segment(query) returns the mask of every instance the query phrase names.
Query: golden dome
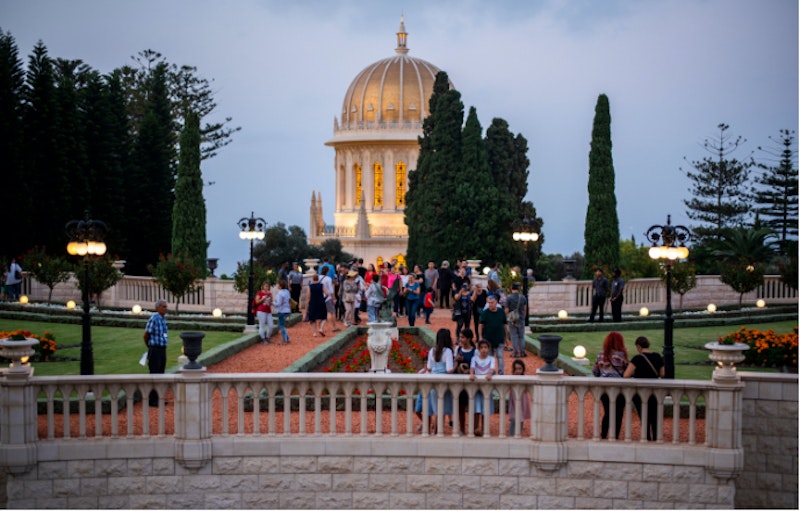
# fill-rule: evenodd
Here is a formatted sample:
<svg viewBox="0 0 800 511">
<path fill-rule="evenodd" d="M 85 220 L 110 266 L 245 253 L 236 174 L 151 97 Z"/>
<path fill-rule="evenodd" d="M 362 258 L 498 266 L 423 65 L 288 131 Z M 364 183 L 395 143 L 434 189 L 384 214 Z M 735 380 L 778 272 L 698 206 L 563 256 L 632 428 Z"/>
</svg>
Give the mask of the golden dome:
<svg viewBox="0 0 800 511">
<path fill-rule="evenodd" d="M 398 44 L 394 56 L 380 60 L 366 67 L 357 75 L 348 88 L 343 103 L 341 117 L 335 124 L 335 131 L 370 128 L 385 129 L 421 129 L 422 121 L 427 115 L 428 103 L 432 93 L 436 75 L 441 69 L 424 60 L 408 56 L 407 39 L 403 18 L 401 18 L 397 39 Z"/>
</svg>

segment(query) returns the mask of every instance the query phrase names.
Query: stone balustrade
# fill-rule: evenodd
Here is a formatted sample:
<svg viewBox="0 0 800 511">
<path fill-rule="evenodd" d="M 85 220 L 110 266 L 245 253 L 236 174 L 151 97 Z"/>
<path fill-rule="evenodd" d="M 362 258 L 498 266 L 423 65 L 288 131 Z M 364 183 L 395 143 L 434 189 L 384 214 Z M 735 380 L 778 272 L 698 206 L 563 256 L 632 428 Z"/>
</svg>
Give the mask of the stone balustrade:
<svg viewBox="0 0 800 511">
<path fill-rule="evenodd" d="M 589 313 L 591 306 L 591 281 L 573 281 L 537 282 L 529 291 L 530 314 L 555 314 L 564 309 L 569 313 Z M 216 307 L 227 313 L 246 313 L 247 305 L 246 293 L 235 292 L 232 280 L 206 279 L 197 291 L 184 297 L 180 303 L 181 310 L 193 312 L 212 312 Z M 151 277 L 125 276 L 120 282 L 102 294 L 101 301 L 102 306 L 128 308 L 138 304 L 147 309 L 152 308 L 156 300 L 165 299 L 174 304 L 172 296 Z M 673 308 L 704 308 L 710 303 L 723 305 L 739 303 L 739 295 L 720 281 L 718 276 L 697 276 L 697 286 L 682 297 L 673 292 Z M 637 313 L 641 307 L 664 310 L 666 303 L 665 287 L 659 279 L 634 279 L 626 284 L 624 312 Z M 753 306 L 758 299 L 764 299 L 767 305 L 798 303 L 797 291 L 783 284 L 777 275 L 765 276 L 765 284 L 755 291 L 744 294 L 743 303 Z M 55 287 L 52 300 L 57 303 L 66 303 L 69 299 L 80 303 L 80 295 L 74 278 Z M 50 290 L 25 273 L 22 292 L 34 301 L 46 301 Z M 478 275 L 472 278 L 485 285 L 486 276 Z M 303 286 L 302 305 L 308 286 Z"/>
</svg>

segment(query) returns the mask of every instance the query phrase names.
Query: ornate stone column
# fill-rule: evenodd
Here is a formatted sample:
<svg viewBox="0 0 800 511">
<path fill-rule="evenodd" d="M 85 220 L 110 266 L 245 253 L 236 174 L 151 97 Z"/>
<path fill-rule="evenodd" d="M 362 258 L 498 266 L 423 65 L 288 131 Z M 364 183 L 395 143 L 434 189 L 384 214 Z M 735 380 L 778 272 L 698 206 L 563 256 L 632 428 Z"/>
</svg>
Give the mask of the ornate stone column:
<svg viewBox="0 0 800 511">
<path fill-rule="evenodd" d="M 38 458 L 37 405 L 34 389 L 29 380 L 33 370 L 6 372 L 4 378 L 0 379 L 0 466 L 11 473 L 20 474 L 28 472 L 37 466 Z"/>
<path fill-rule="evenodd" d="M 209 384 L 205 380 L 205 367 L 198 369 L 181 369 L 181 378 L 176 382 L 175 395 L 175 438 L 174 451 L 175 459 L 184 467 L 194 470 L 201 468 L 212 459 L 211 424 L 211 402 L 209 394 Z"/>
</svg>

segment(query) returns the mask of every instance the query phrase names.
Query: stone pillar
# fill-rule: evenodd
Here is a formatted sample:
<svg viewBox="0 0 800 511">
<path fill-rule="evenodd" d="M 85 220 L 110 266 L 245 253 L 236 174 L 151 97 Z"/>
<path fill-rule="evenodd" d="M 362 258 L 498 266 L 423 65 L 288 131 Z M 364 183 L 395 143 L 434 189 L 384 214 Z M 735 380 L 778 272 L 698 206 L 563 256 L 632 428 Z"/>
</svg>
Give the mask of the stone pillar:
<svg viewBox="0 0 800 511">
<path fill-rule="evenodd" d="M 714 388 L 708 391 L 706 409 L 707 444 L 710 448 L 706 455 L 706 467 L 713 476 L 723 481 L 727 481 L 737 477 L 741 474 L 744 464 L 744 450 L 742 444 L 742 392 L 745 385 L 737 378 L 735 382 L 723 381 L 725 382 L 714 381 Z"/>
<path fill-rule="evenodd" d="M 14 372 L 8 371 L 0 381 L 0 467 L 11 473 L 18 474 L 25 473 L 35 468 L 38 461 L 38 447 L 37 402 L 33 387 L 30 382 L 31 371 L 29 367 L 27 371 Z"/>
<path fill-rule="evenodd" d="M 568 434 L 567 390 L 563 377 L 563 370 L 555 373 L 537 373 L 539 383 L 528 388 L 533 394 L 533 402 L 531 411 L 532 423 L 532 431 L 534 442 L 531 450 L 533 463 L 542 470 L 551 471 L 557 470 L 567 462 L 567 447 L 566 442 Z"/>
<path fill-rule="evenodd" d="M 211 402 L 209 394 L 209 384 L 205 379 L 206 369 L 181 369 L 182 378 L 176 381 L 175 398 L 175 442 L 174 452 L 175 458 L 180 464 L 189 469 L 199 469 L 211 460 L 212 456 L 211 427 Z"/>
</svg>

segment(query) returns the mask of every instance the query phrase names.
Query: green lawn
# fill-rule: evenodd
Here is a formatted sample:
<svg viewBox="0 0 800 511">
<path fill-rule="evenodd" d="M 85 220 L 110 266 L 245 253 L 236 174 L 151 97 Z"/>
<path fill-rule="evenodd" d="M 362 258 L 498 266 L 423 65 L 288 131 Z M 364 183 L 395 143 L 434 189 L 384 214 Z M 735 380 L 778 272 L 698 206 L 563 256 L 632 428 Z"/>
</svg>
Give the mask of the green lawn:
<svg viewBox="0 0 800 511">
<path fill-rule="evenodd" d="M 143 340 L 144 329 L 92 326 L 92 337 L 95 374 L 101 375 L 116 374 L 148 374 L 147 367 L 139 365 L 140 356 L 147 350 Z M 29 330 L 32 334 L 41 335 L 46 329 L 54 333 L 59 348 L 54 356 L 76 359 L 74 361 L 34 362 L 35 376 L 72 375 L 80 375 L 80 346 L 82 338 L 82 325 L 14 320 L 0 320 L 0 330 L 13 330 L 18 329 Z M 239 332 L 207 332 L 203 342 L 204 352 L 214 347 L 228 342 L 242 336 Z M 182 343 L 179 330 L 170 329 L 170 338 L 167 352 L 168 368 L 177 364 L 177 358 L 181 353 Z"/>
<path fill-rule="evenodd" d="M 715 341 L 723 335 L 740 329 L 741 326 L 724 326 L 685 328 L 675 327 L 673 334 L 673 341 L 675 357 L 675 371 L 677 379 L 710 379 L 714 367 L 707 364 L 709 351 L 703 349 L 704 344 Z M 556 334 L 563 337 L 560 346 L 560 353 L 571 357 L 573 348 L 577 345 L 583 345 L 587 350 L 587 357 L 593 362 L 602 345 L 606 332 L 561 332 Z M 652 351 L 663 352 L 663 328 L 655 329 L 622 331 L 628 353 L 631 358 L 636 354 L 634 342 L 637 337 L 644 336 L 650 340 Z M 798 323 L 794 321 L 780 321 L 782 322 L 760 323 L 754 324 L 749 327 L 765 331 L 771 329 L 780 334 L 790 332 Z M 765 370 L 745 367 L 739 370 Z M 609 331 L 613 331 L 613 324 L 609 324 Z M 545 332 L 533 334 L 534 338 Z"/>
</svg>

